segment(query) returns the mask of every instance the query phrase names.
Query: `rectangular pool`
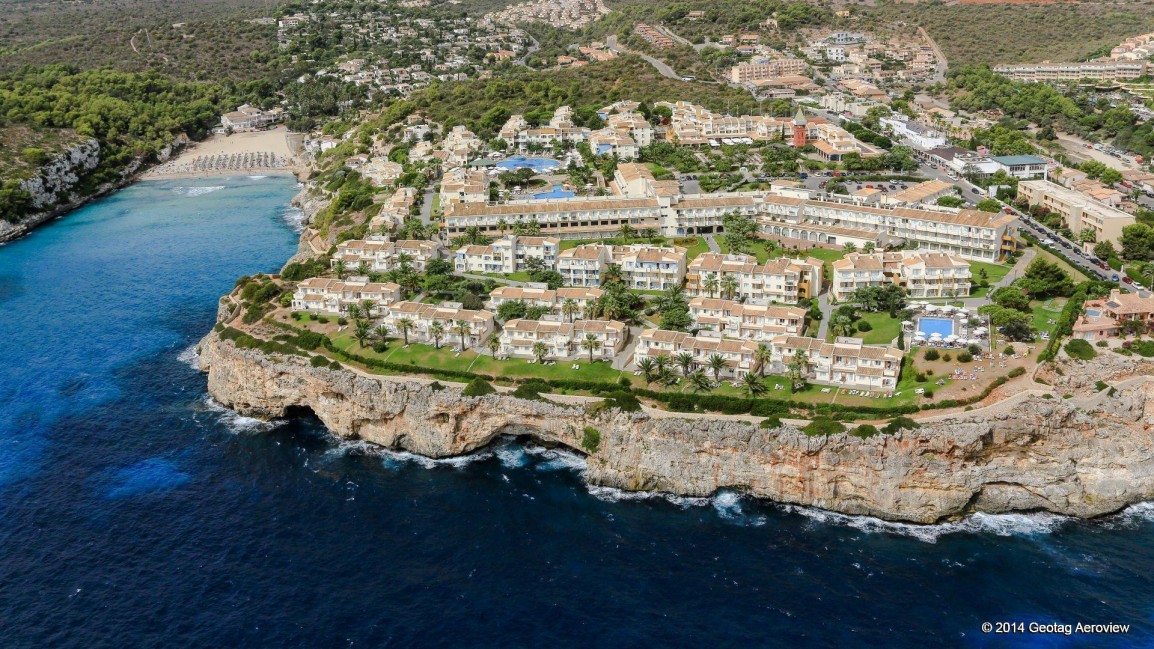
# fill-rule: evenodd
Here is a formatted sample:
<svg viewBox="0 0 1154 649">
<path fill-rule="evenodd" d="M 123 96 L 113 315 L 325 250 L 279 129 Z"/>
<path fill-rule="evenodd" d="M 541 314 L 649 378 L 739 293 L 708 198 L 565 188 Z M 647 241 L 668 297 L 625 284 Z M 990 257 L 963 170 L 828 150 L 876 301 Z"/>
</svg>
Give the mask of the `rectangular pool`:
<svg viewBox="0 0 1154 649">
<path fill-rule="evenodd" d="M 954 334 L 954 322 L 952 318 L 919 317 L 917 325 L 917 331 L 924 332 L 928 337 L 936 333 L 944 338 Z"/>
</svg>

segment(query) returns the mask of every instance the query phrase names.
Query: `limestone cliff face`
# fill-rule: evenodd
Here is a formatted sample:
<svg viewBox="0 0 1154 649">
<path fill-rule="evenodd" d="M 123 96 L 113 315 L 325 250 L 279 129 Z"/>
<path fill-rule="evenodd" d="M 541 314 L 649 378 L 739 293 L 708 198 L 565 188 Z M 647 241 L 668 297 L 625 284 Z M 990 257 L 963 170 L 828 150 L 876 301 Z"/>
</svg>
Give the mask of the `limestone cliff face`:
<svg viewBox="0 0 1154 649">
<path fill-rule="evenodd" d="M 211 334 L 201 343 L 201 368 L 208 373 L 209 392 L 216 400 L 247 415 L 281 417 L 293 407 L 309 407 L 334 434 L 433 457 L 459 455 L 481 448 L 502 434 L 521 434 L 580 450 L 583 428 L 590 425 L 602 433 L 600 448 L 589 457 L 586 479 L 591 483 L 629 490 L 654 490 L 703 497 L 722 487 L 777 501 L 893 520 L 931 523 L 971 513 L 1041 510 L 1082 517 L 1108 514 L 1135 502 L 1154 498 L 1154 398 L 1154 387 L 1140 384 L 1080 409 L 1066 402 L 1029 399 L 1002 414 L 966 415 L 895 435 L 862 440 L 844 434 L 818 439 L 788 427 L 768 431 L 746 421 L 679 418 L 675 415 L 587 411 L 584 406 L 521 400 L 500 394 L 467 399 L 455 388 L 435 389 L 420 379 L 364 376 L 345 369 L 312 368 L 302 358 L 269 356 L 253 350 L 241 350 Z"/>
</svg>

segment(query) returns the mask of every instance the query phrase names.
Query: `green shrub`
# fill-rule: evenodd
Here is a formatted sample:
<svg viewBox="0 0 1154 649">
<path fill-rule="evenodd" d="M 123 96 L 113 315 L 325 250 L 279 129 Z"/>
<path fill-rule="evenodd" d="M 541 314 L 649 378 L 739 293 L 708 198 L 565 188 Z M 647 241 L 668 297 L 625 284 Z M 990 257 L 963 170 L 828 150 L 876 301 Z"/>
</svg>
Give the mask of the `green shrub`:
<svg viewBox="0 0 1154 649">
<path fill-rule="evenodd" d="M 915 375 L 915 381 L 919 383 L 925 382 L 927 377 L 924 373 L 920 372 L 916 372 Z"/>
<path fill-rule="evenodd" d="M 265 308 L 264 304 L 254 303 L 247 308 L 242 320 L 243 323 L 248 324 L 252 324 L 260 320 L 265 314 Z"/>
<path fill-rule="evenodd" d="M 1007 345 L 1003 352 L 1005 355 L 1010 356 L 1014 355 L 1017 352 L 1013 345 Z"/>
<path fill-rule="evenodd" d="M 808 436 L 826 436 L 839 433 L 844 432 L 846 428 L 844 424 L 828 417 L 816 417 L 801 430 Z"/>
<path fill-rule="evenodd" d="M 1108 384 L 1103 381 L 1099 380 L 1095 382 L 1095 387 L 1098 392 L 1105 390 L 1110 387 Z"/>
<path fill-rule="evenodd" d="M 925 351 L 923 356 L 925 360 L 930 361 L 934 361 L 940 359 L 940 352 L 936 349 L 930 348 Z"/>
<path fill-rule="evenodd" d="M 327 366 L 329 362 L 327 358 L 318 355 L 312 357 L 310 361 L 311 366 L 315 368 L 323 367 Z"/>
<path fill-rule="evenodd" d="M 348 324 L 348 320 L 346 317 L 340 316 L 342 317 L 338 317 L 337 321 L 338 325 L 344 326 Z"/>
<path fill-rule="evenodd" d="M 928 389 L 924 392 L 923 396 L 927 399 L 931 399 L 935 396 L 933 390 Z"/>
<path fill-rule="evenodd" d="M 287 307 L 291 306 L 293 297 L 294 296 L 290 293 L 285 292 L 280 296 L 279 303 L 281 307 Z"/>
<path fill-rule="evenodd" d="M 1069 341 L 1065 346 L 1066 353 L 1072 358 L 1082 360 L 1090 360 L 1096 357 L 1096 352 L 1092 346 L 1085 340 L 1076 338 Z"/>
<path fill-rule="evenodd" d="M 762 420 L 759 425 L 761 429 L 775 429 L 783 426 L 783 423 L 779 417 L 775 416 L 770 416 Z"/>
<path fill-rule="evenodd" d="M 380 354 L 385 352 L 388 348 L 387 342 L 383 341 L 376 341 L 372 346 L 372 350 L 376 353 Z"/>
<path fill-rule="evenodd" d="M 490 383 L 480 378 L 475 378 L 467 384 L 462 393 L 465 397 L 477 397 L 497 392 Z"/>
<path fill-rule="evenodd" d="M 852 430 L 849 434 L 853 436 L 865 439 L 878 435 L 880 432 L 875 426 L 868 424 L 862 424 Z"/>
<path fill-rule="evenodd" d="M 952 358 L 951 354 L 947 353 L 943 353 L 941 357 L 944 362 L 949 362 L 953 359 Z"/>
<path fill-rule="evenodd" d="M 342 366 L 340 362 L 336 360 L 333 360 L 329 365 L 331 369 L 338 370 L 342 369 Z"/>
<path fill-rule="evenodd" d="M 963 351 L 958 354 L 957 358 L 959 362 L 964 363 L 968 363 L 973 360 L 973 356 L 967 351 Z"/>
<path fill-rule="evenodd" d="M 1011 370 L 1007 375 L 1011 378 L 1015 378 L 1023 375 L 1026 373 L 1026 369 L 1022 367 L 1016 367 Z"/>
<path fill-rule="evenodd" d="M 632 393 L 627 391 L 615 391 L 605 394 L 605 403 L 607 407 L 616 408 L 625 412 L 636 412 L 641 410 L 641 404 L 637 397 Z"/>
<path fill-rule="evenodd" d="M 598 450 L 601 440 L 601 432 L 597 429 L 591 426 L 584 426 L 581 444 L 589 453 L 594 453 Z"/>
<path fill-rule="evenodd" d="M 902 416 L 893 418 L 883 429 L 883 432 L 887 434 L 894 434 L 903 430 L 913 430 L 921 427 L 918 422 L 908 417 Z"/>
<path fill-rule="evenodd" d="M 1097 347 L 1102 348 L 1108 347 L 1108 342 L 1105 340 L 1099 340 L 1096 344 Z"/>
<path fill-rule="evenodd" d="M 446 389 L 444 385 L 437 381 L 434 381 L 427 386 L 433 391 L 438 392 Z"/>
<path fill-rule="evenodd" d="M 872 325 L 866 320 L 862 319 L 856 323 L 856 327 L 859 332 L 868 332 L 872 330 Z"/>
<path fill-rule="evenodd" d="M 511 396 L 523 399 L 543 401 L 543 397 L 541 397 L 541 393 L 547 393 L 551 392 L 551 388 L 547 383 L 542 380 L 531 380 L 517 386 Z"/>
</svg>

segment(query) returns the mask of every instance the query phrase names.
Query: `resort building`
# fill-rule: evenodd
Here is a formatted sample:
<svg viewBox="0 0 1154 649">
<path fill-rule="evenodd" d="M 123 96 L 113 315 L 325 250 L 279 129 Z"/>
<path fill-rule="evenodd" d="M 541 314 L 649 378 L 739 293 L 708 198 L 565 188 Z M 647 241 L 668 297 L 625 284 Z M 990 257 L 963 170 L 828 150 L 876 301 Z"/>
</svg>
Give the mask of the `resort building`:
<svg viewBox="0 0 1154 649">
<path fill-rule="evenodd" d="M 386 272 L 398 267 L 403 255 L 415 270 L 422 273 L 428 260 L 441 258 L 441 244 L 427 240 L 402 240 L 394 241 L 384 236 L 375 236 L 362 240 L 350 240 L 337 244 L 337 252 L 331 259 L 332 268 L 337 269 L 339 264 L 343 264 L 345 269 L 350 272 L 360 272 L 362 263 L 367 265 L 367 270 L 373 272 Z"/>
<path fill-rule="evenodd" d="M 997 169 L 1005 172 L 1012 177 L 1023 179 L 1041 178 L 1046 179 L 1048 171 L 1048 163 L 1045 159 L 1032 155 L 1015 155 L 1011 156 L 990 156 L 988 160 L 996 165 Z"/>
<path fill-rule="evenodd" d="M 554 311 L 559 311 L 567 301 L 572 300 L 580 314 L 592 303 L 603 295 L 603 291 L 596 288 L 571 288 L 563 287 L 555 290 L 544 288 L 502 286 L 494 289 L 490 294 L 490 305 L 495 308 L 507 302 L 519 301 L 524 302 L 529 306 L 541 306 L 548 307 Z"/>
<path fill-rule="evenodd" d="M 1154 323 L 1154 297 L 1142 297 L 1137 294 L 1123 292 L 1118 289 L 1113 289 L 1107 299 L 1088 300 L 1084 303 L 1083 312 L 1073 326 L 1072 334 L 1074 338 L 1093 340 L 1120 336 L 1124 331 L 1122 323 L 1129 321 L 1136 321 L 1144 323 L 1148 332 Z"/>
<path fill-rule="evenodd" d="M 529 267 L 527 263 L 530 259 L 539 259 L 547 270 L 555 266 L 559 253 L 559 239 L 553 238 L 509 235 L 486 246 L 472 245 L 465 246 L 456 251 L 454 258 L 455 271 L 463 273 L 511 273 L 524 270 Z"/>
<path fill-rule="evenodd" d="M 891 193 L 884 194 L 880 200 L 883 205 L 912 206 L 922 203 L 934 203 L 939 197 L 956 195 L 957 191 L 954 184 L 941 180 L 933 179 L 910 186 L 906 189 Z"/>
<path fill-rule="evenodd" d="M 970 263 L 958 255 L 917 251 L 897 251 L 867 254 L 863 253 L 851 253 L 831 264 L 832 274 L 831 296 L 839 300 L 847 299 L 854 291 L 862 288 L 895 285 L 902 287 L 911 298 L 954 297 L 969 295 L 971 288 Z"/>
<path fill-rule="evenodd" d="M 665 290 L 673 286 L 680 286 L 685 276 L 686 264 L 686 253 L 685 248 L 653 246 L 638 244 L 623 246 L 596 244 L 585 244 L 561 252 L 557 257 L 557 271 L 561 274 L 563 283 L 569 286 L 588 287 L 600 285 L 602 273 L 613 263 L 620 267 L 623 281 L 631 288 L 642 290 Z"/>
<path fill-rule="evenodd" d="M 737 64 L 730 69 L 729 76 L 731 82 L 737 84 L 752 83 L 789 75 L 805 75 L 808 66 L 804 59 L 782 57 L 777 59 L 759 59 Z"/>
<path fill-rule="evenodd" d="M 410 326 L 408 334 L 410 340 L 427 343 L 436 343 L 432 332 L 433 324 L 438 323 L 442 326 L 441 342 L 451 341 L 460 342 L 458 325 L 463 322 L 468 326 L 469 332 L 466 336 L 465 348 L 483 345 L 490 334 L 494 333 L 495 321 L 494 314 L 486 310 L 477 311 L 443 305 L 433 305 L 407 301 L 401 301 L 390 305 L 384 310 L 383 321 L 395 335 L 403 337 L 402 331 L 399 325 L 400 321 L 408 321 Z"/>
<path fill-rule="evenodd" d="M 878 120 L 881 125 L 888 128 L 895 138 L 907 141 L 916 148 L 926 151 L 940 147 L 947 146 L 949 142 L 946 136 L 927 125 L 915 120 L 911 120 L 899 114 L 895 114 L 888 117 L 883 117 Z"/>
<path fill-rule="evenodd" d="M 442 178 L 440 187 L 441 201 L 442 205 L 450 203 L 487 202 L 489 198 L 489 180 L 484 170 L 461 167 L 457 167 L 446 172 Z"/>
<path fill-rule="evenodd" d="M 634 354 L 634 364 L 646 358 L 663 356 L 672 358 L 682 353 L 688 353 L 693 359 L 690 371 L 707 368 L 709 357 L 716 354 L 725 359 L 727 366 L 720 376 L 729 377 L 740 377 L 757 369 L 756 364 L 757 343 L 750 341 L 727 339 L 714 336 L 694 336 L 688 333 L 657 329 L 647 329 L 641 333 Z"/>
<path fill-rule="evenodd" d="M 837 338 L 832 344 L 818 338 L 782 336 L 771 342 L 774 373 L 784 373 L 799 353 L 807 360 L 803 374 L 814 383 L 859 389 L 892 391 L 898 383 L 904 353 L 895 347 L 876 345 L 865 345 L 859 338 Z"/>
<path fill-rule="evenodd" d="M 1081 193 L 1047 181 L 1046 180 L 1023 181 L 1018 184 L 1018 197 L 1026 200 L 1031 205 L 1039 205 L 1051 212 L 1060 214 L 1065 224 L 1074 235 L 1073 239 L 1078 239 L 1082 232 L 1088 230 L 1094 233 L 1096 242 L 1109 241 L 1118 247 L 1123 228 L 1135 223 L 1135 216 L 1096 201 Z"/>
<path fill-rule="evenodd" d="M 693 319 L 697 329 L 717 332 L 725 337 L 762 342 L 767 342 L 781 335 L 801 336 L 804 332 L 807 313 L 805 309 L 795 306 L 745 304 L 732 300 L 703 297 L 695 297 L 689 301 L 689 314 Z"/>
<path fill-rule="evenodd" d="M 381 283 L 350 279 L 342 280 L 315 277 L 303 280 L 298 283 L 292 299 L 292 309 L 331 315 L 341 315 L 347 312 L 350 305 L 363 306 L 367 300 L 372 302 L 371 315 L 375 316 L 380 314 L 384 308 L 401 299 L 401 287 L 394 283 Z"/>
<path fill-rule="evenodd" d="M 591 334 L 597 342 L 592 351 L 593 359 L 611 360 L 624 349 L 628 335 L 628 327 L 624 322 L 599 320 L 579 320 L 572 322 L 541 321 L 518 319 L 508 321 L 500 334 L 499 354 L 505 356 L 531 358 L 536 357 L 533 348 L 536 343 L 544 343 L 548 349 L 545 358 L 561 360 L 579 357 L 588 358 L 590 349 L 582 344 Z"/>
<path fill-rule="evenodd" d="M 1064 63 L 1047 63 L 1016 65 L 999 65 L 994 67 L 994 72 L 1013 80 L 1050 83 L 1064 81 L 1078 82 L 1084 79 L 1098 81 L 1121 81 L 1134 79 L 1148 74 L 1148 61 L 1134 61 L 1118 60 L 1116 61 L 1095 61 Z"/>
<path fill-rule="evenodd" d="M 579 142 L 587 140 L 589 136 L 589 129 L 575 126 L 572 121 L 572 109 L 568 106 L 562 106 L 556 109 L 548 124 L 537 127 L 530 125 L 523 115 L 517 114 L 511 115 L 499 132 L 499 137 L 518 150 L 526 150 L 529 145 L 539 145 L 543 147 L 552 147 L 554 143 Z"/>
<path fill-rule="evenodd" d="M 815 258 L 803 260 L 784 258 L 772 259 L 760 265 L 752 255 L 735 254 L 703 253 L 691 262 L 686 273 L 686 292 L 691 296 L 721 297 L 729 299 L 739 299 L 751 304 L 767 304 L 771 302 L 794 304 L 801 298 L 813 297 L 819 293 L 822 285 L 822 261 Z"/>
</svg>

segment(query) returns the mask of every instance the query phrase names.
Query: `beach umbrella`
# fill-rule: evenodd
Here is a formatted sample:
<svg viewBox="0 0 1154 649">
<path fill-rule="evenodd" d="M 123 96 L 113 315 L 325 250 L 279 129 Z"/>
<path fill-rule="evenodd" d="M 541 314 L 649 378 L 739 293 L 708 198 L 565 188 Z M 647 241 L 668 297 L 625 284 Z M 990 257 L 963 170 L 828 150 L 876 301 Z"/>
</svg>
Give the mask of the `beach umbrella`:
<svg viewBox="0 0 1154 649">
<path fill-rule="evenodd" d="M 941 334 L 936 332 L 935 332 L 930 335 L 931 340 L 934 340 L 941 339 Z"/>
<path fill-rule="evenodd" d="M 903 321 L 901 322 L 902 326 L 909 327 L 913 325 L 913 321 Z"/>
<path fill-rule="evenodd" d="M 926 336 L 926 334 L 922 331 L 916 331 L 915 334 L 916 337 L 923 338 L 923 340 Z"/>
</svg>

